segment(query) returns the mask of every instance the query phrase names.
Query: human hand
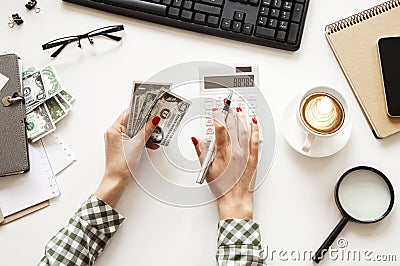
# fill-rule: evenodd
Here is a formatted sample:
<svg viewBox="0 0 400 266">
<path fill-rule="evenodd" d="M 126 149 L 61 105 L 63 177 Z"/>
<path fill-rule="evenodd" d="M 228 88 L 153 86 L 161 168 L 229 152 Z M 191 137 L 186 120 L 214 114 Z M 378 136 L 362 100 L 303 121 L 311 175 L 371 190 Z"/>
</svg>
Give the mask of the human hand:
<svg viewBox="0 0 400 266">
<path fill-rule="evenodd" d="M 217 198 L 220 220 L 237 218 L 248 219 L 253 219 L 253 189 L 255 181 L 255 172 L 257 167 L 258 161 L 259 131 L 257 120 L 253 118 L 249 128 L 246 117 L 241 108 L 237 108 L 236 117 L 230 107 L 225 123 L 221 110 L 214 110 L 213 114 L 215 129 L 215 141 L 216 145 L 215 152 L 215 157 L 208 170 L 206 178 L 211 190 Z M 201 164 L 207 152 L 207 144 L 193 137 L 192 140 L 195 148 Z"/>
<path fill-rule="evenodd" d="M 143 150 L 145 146 L 154 150 L 160 147 L 156 144 L 150 143 L 146 144 L 152 133 L 160 121 L 160 117 L 157 116 L 150 119 L 145 125 L 134 137 L 130 138 L 126 133 L 127 132 L 126 127 L 127 115 L 124 111 L 109 129 L 104 133 L 106 156 L 106 161 L 105 172 L 101 183 L 95 193 L 95 195 L 113 207 L 115 206 L 130 181 L 134 170 L 136 169 L 139 164 Z"/>
</svg>

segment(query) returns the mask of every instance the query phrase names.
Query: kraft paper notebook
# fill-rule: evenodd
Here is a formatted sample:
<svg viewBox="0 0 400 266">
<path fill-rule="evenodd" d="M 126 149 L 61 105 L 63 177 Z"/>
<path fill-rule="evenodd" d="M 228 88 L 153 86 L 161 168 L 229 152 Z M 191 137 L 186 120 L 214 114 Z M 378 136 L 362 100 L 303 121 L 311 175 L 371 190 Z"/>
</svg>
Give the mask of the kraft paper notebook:
<svg viewBox="0 0 400 266">
<path fill-rule="evenodd" d="M 387 114 L 383 83 L 381 74 L 378 50 L 378 40 L 383 37 L 400 36 L 400 0 L 391 0 L 339 21 L 326 26 L 325 31 L 325 35 L 347 79 L 362 109 L 375 137 L 380 138 L 384 138 L 400 131 L 400 118 L 390 118 Z"/>
</svg>

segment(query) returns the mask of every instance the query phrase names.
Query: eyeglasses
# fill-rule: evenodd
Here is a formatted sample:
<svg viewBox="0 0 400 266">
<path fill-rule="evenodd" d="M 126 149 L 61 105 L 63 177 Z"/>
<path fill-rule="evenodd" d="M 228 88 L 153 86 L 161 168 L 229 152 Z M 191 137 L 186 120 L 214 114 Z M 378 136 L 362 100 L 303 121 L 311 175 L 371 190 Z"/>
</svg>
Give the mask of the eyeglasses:
<svg viewBox="0 0 400 266">
<path fill-rule="evenodd" d="M 108 26 L 91 31 L 85 34 L 65 37 L 59 38 L 42 45 L 43 50 L 44 50 L 60 46 L 55 52 L 51 54 L 51 57 L 55 57 L 60 54 L 60 53 L 67 45 L 71 43 L 78 42 L 78 47 L 82 49 L 81 40 L 84 39 L 88 39 L 88 40 L 92 46 L 94 44 L 93 37 L 100 36 L 106 37 L 116 41 L 119 41 L 123 38 L 121 37 L 110 34 L 111 33 L 120 31 L 124 30 L 124 25 L 116 25 L 114 26 Z"/>
</svg>

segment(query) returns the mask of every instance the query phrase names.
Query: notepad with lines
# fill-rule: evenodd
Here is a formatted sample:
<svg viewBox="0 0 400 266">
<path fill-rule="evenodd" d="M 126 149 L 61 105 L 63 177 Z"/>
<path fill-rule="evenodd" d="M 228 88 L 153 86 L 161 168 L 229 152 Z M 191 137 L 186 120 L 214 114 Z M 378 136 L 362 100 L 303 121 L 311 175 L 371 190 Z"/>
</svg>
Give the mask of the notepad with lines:
<svg viewBox="0 0 400 266">
<path fill-rule="evenodd" d="M 384 138 L 400 131 L 400 118 L 390 118 L 387 114 L 383 83 L 381 76 L 380 66 L 377 43 L 381 37 L 400 36 L 400 0 L 391 0 L 354 15 L 326 26 L 325 31 L 325 35 L 347 79 L 354 93 L 376 138 Z"/>
</svg>

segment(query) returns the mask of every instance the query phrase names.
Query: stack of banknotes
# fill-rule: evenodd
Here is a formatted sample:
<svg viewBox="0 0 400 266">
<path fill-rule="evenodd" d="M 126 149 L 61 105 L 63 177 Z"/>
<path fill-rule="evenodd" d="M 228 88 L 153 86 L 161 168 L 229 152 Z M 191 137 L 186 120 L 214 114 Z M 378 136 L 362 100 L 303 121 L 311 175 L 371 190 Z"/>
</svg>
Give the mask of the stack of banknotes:
<svg viewBox="0 0 400 266">
<path fill-rule="evenodd" d="M 178 95 L 171 92 L 171 84 L 166 83 L 134 82 L 133 85 L 131 101 L 129 111 L 127 129 L 129 137 L 133 137 L 142 129 L 149 118 L 157 116 L 160 116 L 160 121 L 150 138 L 149 142 L 165 146 L 168 146 L 174 134 L 179 127 L 181 121 L 191 105 L 191 102 Z"/>
<path fill-rule="evenodd" d="M 23 91 L 25 100 L 26 112 L 26 124 L 28 140 L 34 142 L 55 131 L 56 129 L 56 123 L 67 116 L 72 107 L 71 103 L 74 99 L 71 93 L 63 88 L 59 79 L 53 66 L 49 65 L 39 70 L 34 67 L 31 67 L 22 72 L 23 86 Z"/>
</svg>

